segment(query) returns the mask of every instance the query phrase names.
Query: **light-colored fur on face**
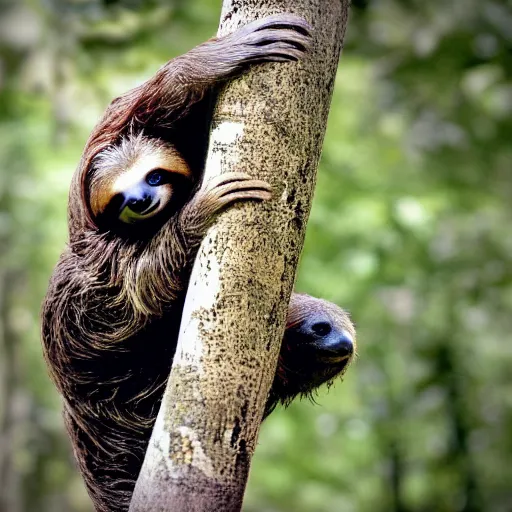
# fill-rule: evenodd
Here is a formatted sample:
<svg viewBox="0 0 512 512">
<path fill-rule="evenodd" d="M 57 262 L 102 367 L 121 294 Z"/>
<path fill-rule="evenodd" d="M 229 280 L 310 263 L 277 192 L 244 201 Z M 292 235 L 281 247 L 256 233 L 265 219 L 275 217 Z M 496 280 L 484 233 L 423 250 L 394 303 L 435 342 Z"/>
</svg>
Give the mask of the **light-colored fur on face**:
<svg viewBox="0 0 512 512">
<path fill-rule="evenodd" d="M 156 169 L 161 169 L 187 177 L 191 177 L 191 172 L 189 167 L 178 151 L 171 145 L 161 140 L 147 137 L 142 134 L 131 135 L 122 138 L 120 142 L 105 149 L 96 156 L 93 162 L 93 171 L 90 186 L 90 205 L 92 212 L 96 216 L 102 213 L 115 195 L 122 193 L 144 180 L 148 173 Z"/>
</svg>

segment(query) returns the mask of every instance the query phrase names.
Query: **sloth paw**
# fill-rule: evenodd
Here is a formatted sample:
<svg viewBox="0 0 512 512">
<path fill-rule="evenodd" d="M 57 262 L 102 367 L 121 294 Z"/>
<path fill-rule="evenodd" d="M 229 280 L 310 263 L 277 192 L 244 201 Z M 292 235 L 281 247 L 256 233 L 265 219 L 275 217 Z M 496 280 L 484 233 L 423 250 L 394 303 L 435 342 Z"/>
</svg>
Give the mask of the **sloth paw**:
<svg viewBox="0 0 512 512">
<path fill-rule="evenodd" d="M 243 49 L 244 55 L 242 59 L 244 63 L 252 63 L 272 61 L 277 62 L 295 61 L 300 59 L 312 45 L 311 26 L 301 17 L 290 14 L 278 14 L 254 21 L 243 27 L 233 34 L 234 44 L 239 45 Z"/>
<path fill-rule="evenodd" d="M 244 173 L 236 172 L 230 172 L 214 178 L 205 183 L 199 193 L 202 197 L 202 200 L 208 204 L 208 208 L 212 214 L 216 213 L 227 206 L 235 202 L 243 200 L 254 200 L 263 201 L 268 200 L 272 197 L 270 185 L 265 181 L 254 179 L 250 176 Z"/>
<path fill-rule="evenodd" d="M 254 179 L 245 173 L 229 172 L 205 182 L 188 204 L 184 208 L 180 217 L 180 222 L 183 229 L 194 232 L 196 238 L 208 228 L 216 214 L 235 202 L 252 200 L 265 201 L 272 197 L 270 185 L 265 181 Z"/>
</svg>

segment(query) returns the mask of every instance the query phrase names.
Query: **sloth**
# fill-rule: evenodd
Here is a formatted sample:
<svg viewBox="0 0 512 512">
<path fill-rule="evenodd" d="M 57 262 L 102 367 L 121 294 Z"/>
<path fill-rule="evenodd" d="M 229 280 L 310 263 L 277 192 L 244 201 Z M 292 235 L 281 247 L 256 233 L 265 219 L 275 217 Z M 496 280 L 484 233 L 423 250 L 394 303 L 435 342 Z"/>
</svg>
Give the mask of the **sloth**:
<svg viewBox="0 0 512 512">
<path fill-rule="evenodd" d="M 251 64 L 298 61 L 311 45 L 310 26 L 300 17 L 284 14 L 258 19 L 227 36 L 212 39 L 164 65 L 151 79 L 113 101 L 89 137 L 69 190 L 69 241 L 52 275 L 42 310 L 43 350 L 51 376 L 63 398 L 64 416 L 77 464 L 97 511 L 127 511 L 171 368 L 191 266 L 205 232 L 219 212 L 239 201 L 267 201 L 271 196 L 270 185 L 241 172 L 231 172 L 203 183 L 202 170 L 206 150 L 211 98 L 220 85 L 244 72 Z M 305 295 L 292 294 L 277 371 L 264 413 L 266 417 L 279 402 L 287 404 L 297 395 L 307 395 L 344 372 L 355 352 L 355 330 L 346 312 L 334 304 Z"/>
</svg>

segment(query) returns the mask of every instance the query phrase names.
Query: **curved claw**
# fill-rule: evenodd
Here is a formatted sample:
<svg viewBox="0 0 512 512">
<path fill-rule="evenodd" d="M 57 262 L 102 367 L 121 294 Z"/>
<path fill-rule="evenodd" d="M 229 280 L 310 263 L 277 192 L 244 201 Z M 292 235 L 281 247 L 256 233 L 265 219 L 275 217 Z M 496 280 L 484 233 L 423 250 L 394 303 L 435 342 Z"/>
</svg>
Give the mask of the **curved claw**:
<svg viewBox="0 0 512 512">
<path fill-rule="evenodd" d="M 255 32 L 248 36 L 246 40 L 247 44 L 262 46 L 273 43 L 276 43 L 294 45 L 297 47 L 305 49 L 310 47 L 311 43 L 311 37 L 289 29 L 278 30 L 273 28 L 274 29 L 269 29 L 259 32 Z"/>
<path fill-rule="evenodd" d="M 212 220 L 214 215 L 235 202 L 252 200 L 261 201 L 269 200 L 272 196 L 270 183 L 260 180 L 254 179 L 245 173 L 235 172 L 230 172 L 214 178 L 204 184 L 193 199 L 185 209 L 190 216 L 189 210 L 196 212 L 206 225 Z"/>
<path fill-rule="evenodd" d="M 280 61 L 299 60 L 312 45 L 311 27 L 303 18 L 289 14 L 278 14 L 254 21 L 243 27 L 231 35 L 232 43 L 242 48 L 244 55 L 242 59 L 244 63 L 252 63 L 270 61 Z"/>
<path fill-rule="evenodd" d="M 310 24 L 302 17 L 288 13 L 281 13 L 279 14 L 271 15 L 252 22 L 243 27 L 242 30 L 247 30 L 253 32 L 269 29 L 281 29 L 285 28 L 294 30 L 301 32 L 305 35 L 311 36 L 312 28 Z"/>
<path fill-rule="evenodd" d="M 261 180 L 243 179 L 245 180 L 236 181 L 223 184 L 216 187 L 214 191 L 218 198 L 222 198 L 226 197 L 230 194 L 244 192 L 254 193 L 259 197 L 254 197 L 260 199 L 262 194 L 266 197 L 267 194 L 271 198 L 271 190 L 270 185 L 266 182 Z"/>
<path fill-rule="evenodd" d="M 229 172 L 211 180 L 204 185 L 204 192 L 213 200 L 219 200 L 233 194 L 236 195 L 243 192 L 242 197 L 248 199 L 252 198 L 251 194 L 254 194 L 254 199 L 266 198 L 270 199 L 271 195 L 271 186 L 266 181 L 254 179 L 249 175 L 244 173 L 234 172 Z"/>
</svg>

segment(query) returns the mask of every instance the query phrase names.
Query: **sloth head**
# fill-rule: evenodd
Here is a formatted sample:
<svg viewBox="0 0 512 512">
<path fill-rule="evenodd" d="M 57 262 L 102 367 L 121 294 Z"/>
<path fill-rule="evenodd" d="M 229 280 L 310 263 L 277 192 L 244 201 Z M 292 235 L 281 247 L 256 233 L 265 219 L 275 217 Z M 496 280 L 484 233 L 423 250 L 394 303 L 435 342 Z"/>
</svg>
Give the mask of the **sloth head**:
<svg viewBox="0 0 512 512">
<path fill-rule="evenodd" d="M 125 136 L 118 144 L 110 146 L 99 153 L 92 162 L 92 172 L 89 184 L 89 205 L 95 220 L 104 219 L 109 223 L 134 224 L 153 218 L 166 209 L 179 198 L 178 190 L 187 181 L 191 184 L 192 174 L 188 165 L 178 151 L 171 145 L 159 139 L 150 138 L 141 134 Z"/>
</svg>

